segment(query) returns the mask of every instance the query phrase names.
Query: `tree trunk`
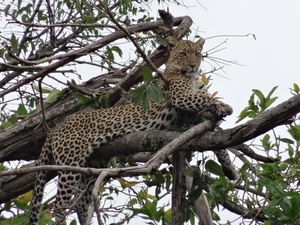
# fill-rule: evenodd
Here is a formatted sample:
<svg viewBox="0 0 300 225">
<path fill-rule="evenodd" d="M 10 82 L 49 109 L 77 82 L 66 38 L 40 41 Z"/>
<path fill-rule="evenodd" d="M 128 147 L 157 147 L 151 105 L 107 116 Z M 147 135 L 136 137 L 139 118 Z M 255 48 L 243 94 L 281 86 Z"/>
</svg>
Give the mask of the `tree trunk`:
<svg viewBox="0 0 300 225">
<path fill-rule="evenodd" d="M 186 168 L 186 161 L 185 152 L 181 151 L 178 151 L 172 154 L 173 170 L 172 191 L 172 225 L 183 225 L 185 220 L 185 214 L 186 216 L 185 209 L 185 198 L 187 189 L 186 186 L 186 179 L 183 173 L 185 173 L 184 172 Z"/>
</svg>

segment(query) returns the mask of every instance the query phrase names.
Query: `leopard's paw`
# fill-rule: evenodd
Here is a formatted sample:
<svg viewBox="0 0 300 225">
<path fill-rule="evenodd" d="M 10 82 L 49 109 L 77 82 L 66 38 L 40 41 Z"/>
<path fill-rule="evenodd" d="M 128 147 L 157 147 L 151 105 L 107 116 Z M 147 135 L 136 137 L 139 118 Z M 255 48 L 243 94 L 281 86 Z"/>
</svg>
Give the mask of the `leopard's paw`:
<svg viewBox="0 0 300 225">
<path fill-rule="evenodd" d="M 225 117 L 232 114 L 233 112 L 233 111 L 232 107 L 224 103 L 220 102 L 218 102 L 215 106 L 215 110 L 214 114 L 219 117 Z"/>
</svg>

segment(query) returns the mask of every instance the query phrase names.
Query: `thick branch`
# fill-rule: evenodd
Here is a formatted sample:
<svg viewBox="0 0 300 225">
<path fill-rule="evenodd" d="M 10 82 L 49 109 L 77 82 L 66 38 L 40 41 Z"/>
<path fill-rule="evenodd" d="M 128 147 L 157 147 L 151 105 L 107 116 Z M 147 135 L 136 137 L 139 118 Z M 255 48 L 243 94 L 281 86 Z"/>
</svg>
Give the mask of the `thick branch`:
<svg viewBox="0 0 300 225">
<path fill-rule="evenodd" d="M 282 124 L 300 111 L 300 96 L 298 95 L 263 113 L 256 118 L 234 128 L 215 132 L 207 132 L 201 137 L 193 140 L 186 146 L 182 146 L 180 150 L 204 150 L 208 149 L 215 150 L 222 149 L 238 145 Z M 45 136 L 43 132 L 43 128 L 34 129 L 40 121 L 40 116 L 33 116 L 8 130 L 0 133 L 0 157 L 1 161 L 5 161 L 9 159 L 20 159 L 23 157 L 27 159 L 32 159 L 37 158 Z M 158 150 L 161 146 L 166 144 L 178 136 L 179 132 L 168 132 L 164 131 L 148 132 L 144 131 L 127 135 L 109 143 L 100 152 L 96 152 L 102 156 L 108 153 L 115 155 L 131 153 L 143 151 L 153 151 Z M 60 114 L 57 110 L 61 104 L 54 103 L 55 107 L 51 110 L 47 110 L 46 117 L 54 117 L 51 122 L 47 121 L 50 128 L 60 120 Z M 236 147 L 245 154 L 255 159 L 267 161 L 269 160 L 260 157 L 244 148 L 242 148 Z M 75 100 L 68 101 L 69 104 L 74 105 Z M 42 141 L 38 142 L 39 138 Z"/>
<path fill-rule="evenodd" d="M 133 176 L 140 175 L 149 174 L 158 169 L 168 156 L 172 154 L 178 147 L 182 145 L 197 135 L 201 135 L 208 130 L 213 130 L 216 124 L 210 121 L 206 121 L 206 122 L 199 124 L 183 133 L 175 139 L 163 147 L 148 161 L 143 166 L 139 166 L 129 167 L 118 169 L 99 169 L 79 168 L 68 166 L 61 167 L 57 166 L 41 166 L 39 167 L 35 166 L 31 168 L 24 168 L 13 171 L 7 171 L 0 173 L 1 176 L 5 176 L 15 174 L 27 174 L 31 172 L 35 172 L 42 169 L 45 170 L 47 167 L 47 170 L 52 171 L 62 170 L 67 171 L 73 171 L 87 173 L 94 176 L 98 176 L 100 173 L 101 180 L 97 183 L 102 184 L 106 178 L 124 176 Z M 3 201 L 3 202 L 7 201 L 7 195 L 3 184 L 1 193 L 3 198 L 0 197 L 0 202 Z M 25 192 L 29 188 L 33 188 L 33 182 L 27 181 L 27 186 Z M 7 190 L 9 196 L 12 196 L 13 189 L 9 189 L 11 190 Z M 90 156 L 94 158 L 94 155 Z M 97 191 L 100 189 L 98 187 Z"/>
<path fill-rule="evenodd" d="M 195 150 L 199 151 L 203 151 L 207 149 L 214 149 L 212 150 L 222 149 L 236 145 L 238 145 L 282 124 L 300 111 L 300 95 L 297 95 L 273 108 L 268 110 L 257 117 L 243 124 L 233 128 L 221 131 L 209 131 L 200 136 L 194 138 L 186 143 L 179 146 L 177 150 L 187 151 L 191 151 Z M 111 141 L 106 146 L 95 152 L 94 157 L 100 157 L 107 158 L 122 154 L 135 153 L 149 151 L 156 151 L 178 137 L 181 133 L 173 131 L 159 131 L 155 130 L 155 132 L 141 132 L 129 134 Z M 30 190 L 29 184 L 33 185 L 34 179 L 34 175 L 30 178 L 26 178 L 26 182 L 29 186 L 20 188 L 21 185 L 13 186 L 10 179 L 6 181 L 2 180 L 0 196 L 0 203 L 3 199 L 7 199 L 7 195 L 13 196 L 10 192 L 16 189 L 24 192 Z M 271 162 L 274 160 L 267 158 L 263 158 L 252 153 L 250 157 L 262 159 L 266 162 Z M 23 176 L 18 177 L 14 177 L 15 181 L 19 180 L 23 180 Z M 244 152 L 243 148 L 237 148 L 247 155 L 248 151 Z M 9 151 L 9 147 L 6 147 L 5 151 Z M 160 161 L 164 158 L 164 154 L 160 160 Z M 35 150 L 39 152 L 40 148 Z M 1 143 L 5 143 L 4 139 Z M 31 146 L 34 150 L 35 146 Z"/>
<path fill-rule="evenodd" d="M 300 112 L 300 95 L 292 97 L 286 101 L 264 112 L 255 118 L 243 124 L 230 129 L 218 131 L 209 131 L 199 137 L 198 136 L 187 143 L 179 147 L 179 150 L 184 151 L 203 151 L 208 149 L 213 150 L 219 150 L 234 146 L 239 150 L 250 157 L 265 162 L 271 162 L 275 160 L 258 155 L 247 148 L 241 144 L 258 136 L 280 125 L 284 124 L 293 116 Z M 161 146 L 165 145 L 177 137 L 181 133 L 173 131 L 159 131 L 151 132 L 143 131 L 145 132 L 132 133 L 114 140 L 110 142 L 97 153 L 101 155 L 103 154 L 107 155 L 107 153 L 115 155 L 141 152 L 144 151 L 153 151 L 158 150 Z"/>
</svg>

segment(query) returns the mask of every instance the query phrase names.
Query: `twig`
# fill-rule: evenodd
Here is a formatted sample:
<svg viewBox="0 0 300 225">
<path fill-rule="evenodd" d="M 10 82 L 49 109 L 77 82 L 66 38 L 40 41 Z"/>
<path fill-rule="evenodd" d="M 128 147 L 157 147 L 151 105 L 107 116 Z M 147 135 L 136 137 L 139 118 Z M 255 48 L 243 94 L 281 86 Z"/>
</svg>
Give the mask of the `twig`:
<svg viewBox="0 0 300 225">
<path fill-rule="evenodd" d="M 93 96 L 93 92 L 91 92 L 78 86 L 75 81 L 75 80 L 72 79 L 70 83 L 70 81 L 67 81 L 67 83 L 71 89 L 72 89 L 79 92 L 80 93 L 86 95 L 94 97 Z"/>
<path fill-rule="evenodd" d="M 127 37 L 129 38 L 143 58 L 154 72 L 167 84 L 169 83 L 168 79 L 166 78 L 162 72 L 158 70 L 155 66 L 149 59 L 145 53 L 141 48 L 137 42 L 135 40 L 130 34 L 127 29 L 126 29 L 117 22 L 119 21 L 116 21 L 111 12 L 108 8 L 103 5 L 105 8 L 111 20 L 116 24 L 119 29 L 126 33 Z"/>
<path fill-rule="evenodd" d="M 46 66 L 16 66 L 9 64 L 5 63 L 1 63 L 0 61 L 0 66 L 2 66 L 2 67 L 11 69 L 15 71 L 21 72 L 30 71 L 38 71 L 43 70 L 47 68 Z"/>
<path fill-rule="evenodd" d="M 46 130 L 46 131 L 50 131 L 51 130 L 47 124 L 46 119 L 44 106 L 43 102 L 42 89 L 42 80 L 43 80 L 45 76 L 41 77 L 38 83 L 40 95 L 40 101 L 42 116 L 42 121 L 43 125 Z"/>
<path fill-rule="evenodd" d="M 20 62 L 24 64 L 31 65 L 37 64 L 35 63 L 34 63 L 31 61 L 30 61 L 23 59 L 12 53 L 11 48 L 12 47 L 6 46 L 7 51 L 9 56 L 10 56 Z"/>
<path fill-rule="evenodd" d="M 88 211 L 88 215 L 87 219 L 86 224 L 91 224 L 91 221 L 93 217 L 93 214 L 96 208 L 96 210 L 98 223 L 100 225 L 102 224 L 100 214 L 98 210 L 100 207 L 99 194 L 99 190 L 101 185 L 103 184 L 107 176 L 108 178 L 108 172 L 106 171 L 104 171 L 100 173 L 95 183 L 92 193 L 93 203 L 94 203 L 92 208 L 91 206 Z"/>
<path fill-rule="evenodd" d="M 244 144 L 240 144 L 240 145 L 233 146 L 232 148 L 239 151 L 253 159 L 257 160 L 261 162 L 270 163 L 278 161 L 279 160 L 271 157 L 267 157 L 260 155 L 259 155 L 252 150 L 248 145 Z M 230 151 L 232 150 L 230 149 L 229 149 Z M 238 157 L 240 156 L 238 155 L 237 155 Z"/>
</svg>

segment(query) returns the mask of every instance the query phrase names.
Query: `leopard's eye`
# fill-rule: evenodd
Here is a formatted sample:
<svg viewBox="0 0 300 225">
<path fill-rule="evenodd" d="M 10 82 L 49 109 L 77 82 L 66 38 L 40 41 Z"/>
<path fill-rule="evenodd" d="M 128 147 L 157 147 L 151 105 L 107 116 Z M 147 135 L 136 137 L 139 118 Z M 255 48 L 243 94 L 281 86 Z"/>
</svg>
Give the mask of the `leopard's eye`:
<svg viewBox="0 0 300 225">
<path fill-rule="evenodd" d="M 179 52 L 179 56 L 184 57 L 187 55 L 185 52 Z"/>
<path fill-rule="evenodd" d="M 201 52 L 195 52 L 195 56 L 197 57 L 201 57 Z"/>
</svg>

